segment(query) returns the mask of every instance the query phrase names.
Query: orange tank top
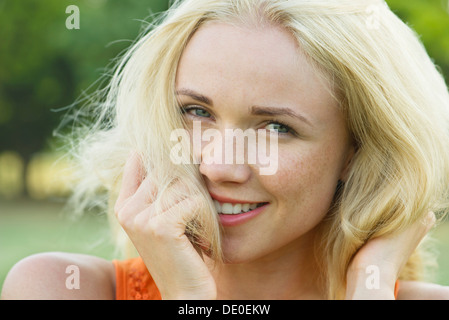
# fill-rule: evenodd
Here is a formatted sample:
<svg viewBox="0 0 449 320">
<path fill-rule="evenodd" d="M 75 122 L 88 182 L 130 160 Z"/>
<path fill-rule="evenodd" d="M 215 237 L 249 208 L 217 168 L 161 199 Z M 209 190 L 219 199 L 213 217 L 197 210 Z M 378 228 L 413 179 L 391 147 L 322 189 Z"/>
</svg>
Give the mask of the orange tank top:
<svg viewBox="0 0 449 320">
<path fill-rule="evenodd" d="M 112 260 L 115 268 L 116 282 L 116 300 L 161 300 L 161 295 L 153 279 L 147 269 L 143 261 L 140 257 L 123 260 Z M 399 281 L 396 280 L 394 292 L 395 299 L 397 298 L 399 287 Z"/>
<path fill-rule="evenodd" d="M 161 300 L 161 295 L 153 279 L 147 269 L 143 261 L 140 257 L 123 260 L 112 260 L 115 268 L 116 284 L 116 300 Z"/>
</svg>

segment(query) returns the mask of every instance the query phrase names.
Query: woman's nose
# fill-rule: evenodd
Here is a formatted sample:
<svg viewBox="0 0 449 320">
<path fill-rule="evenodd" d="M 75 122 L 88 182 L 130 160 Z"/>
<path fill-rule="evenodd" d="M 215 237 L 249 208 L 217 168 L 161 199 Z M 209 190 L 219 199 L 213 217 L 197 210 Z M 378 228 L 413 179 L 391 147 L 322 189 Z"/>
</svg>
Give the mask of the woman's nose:
<svg viewBox="0 0 449 320">
<path fill-rule="evenodd" d="M 197 154 L 201 152 L 199 171 L 211 181 L 217 183 L 229 182 L 244 183 L 250 178 L 252 171 L 246 160 L 247 151 L 244 145 L 236 143 L 229 143 L 231 140 L 224 138 L 218 130 L 217 130 L 211 142 L 206 142 L 201 144 L 201 150 L 197 150 Z"/>
<path fill-rule="evenodd" d="M 249 166 L 245 164 L 220 164 L 212 163 L 206 164 L 205 162 L 201 162 L 199 167 L 201 174 L 208 178 L 211 182 L 218 183 L 222 183 L 231 182 L 238 183 L 242 184 L 249 180 L 251 174 L 251 170 Z"/>
</svg>

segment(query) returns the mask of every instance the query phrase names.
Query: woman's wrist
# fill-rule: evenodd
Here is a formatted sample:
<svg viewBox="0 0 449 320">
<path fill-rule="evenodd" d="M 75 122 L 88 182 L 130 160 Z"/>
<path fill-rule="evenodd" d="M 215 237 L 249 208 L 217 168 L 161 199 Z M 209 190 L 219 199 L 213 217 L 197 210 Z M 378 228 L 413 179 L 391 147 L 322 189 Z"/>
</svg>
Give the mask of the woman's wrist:
<svg viewBox="0 0 449 320">
<path fill-rule="evenodd" d="M 352 266 L 348 269 L 347 275 L 346 296 L 347 300 L 395 300 L 395 286 L 397 275 L 392 271 L 385 267 L 381 267 L 373 264 L 374 265 Z"/>
</svg>

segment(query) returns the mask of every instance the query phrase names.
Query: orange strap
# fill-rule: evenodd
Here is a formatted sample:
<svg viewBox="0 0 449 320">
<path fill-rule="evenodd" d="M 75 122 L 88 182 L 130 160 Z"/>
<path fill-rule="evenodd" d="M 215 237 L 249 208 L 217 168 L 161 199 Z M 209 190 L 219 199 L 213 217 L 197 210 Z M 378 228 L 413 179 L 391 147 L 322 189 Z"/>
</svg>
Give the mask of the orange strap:
<svg viewBox="0 0 449 320">
<path fill-rule="evenodd" d="M 124 260 L 112 260 L 115 268 L 116 282 L 116 300 L 161 300 L 161 295 L 153 279 L 147 269 L 142 259 L 140 257 Z"/>
<path fill-rule="evenodd" d="M 394 296 L 396 300 L 397 300 L 399 288 L 399 280 L 397 280 L 395 284 L 394 292 Z"/>
</svg>

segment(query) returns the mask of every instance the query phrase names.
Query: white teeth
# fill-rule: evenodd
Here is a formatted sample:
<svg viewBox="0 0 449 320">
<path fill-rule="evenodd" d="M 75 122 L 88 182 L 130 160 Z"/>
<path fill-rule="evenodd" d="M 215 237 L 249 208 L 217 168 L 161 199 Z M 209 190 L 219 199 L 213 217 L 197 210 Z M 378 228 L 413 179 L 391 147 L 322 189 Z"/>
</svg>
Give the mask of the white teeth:
<svg viewBox="0 0 449 320">
<path fill-rule="evenodd" d="M 219 202 L 214 200 L 213 202 L 214 202 L 215 207 L 218 213 L 219 211 L 220 213 L 220 208 L 221 210 Z"/>
<path fill-rule="evenodd" d="M 232 214 L 233 212 L 233 205 L 230 203 L 223 203 L 221 206 L 221 213 L 228 214 Z"/>
<path fill-rule="evenodd" d="M 216 200 L 214 200 L 214 204 L 218 213 L 227 214 L 238 214 L 248 212 L 248 211 L 256 209 L 259 203 L 251 203 L 239 204 L 225 203 L 221 203 Z"/>
<path fill-rule="evenodd" d="M 236 214 L 241 212 L 242 206 L 241 204 L 235 204 L 233 207 L 233 214 Z"/>
</svg>

